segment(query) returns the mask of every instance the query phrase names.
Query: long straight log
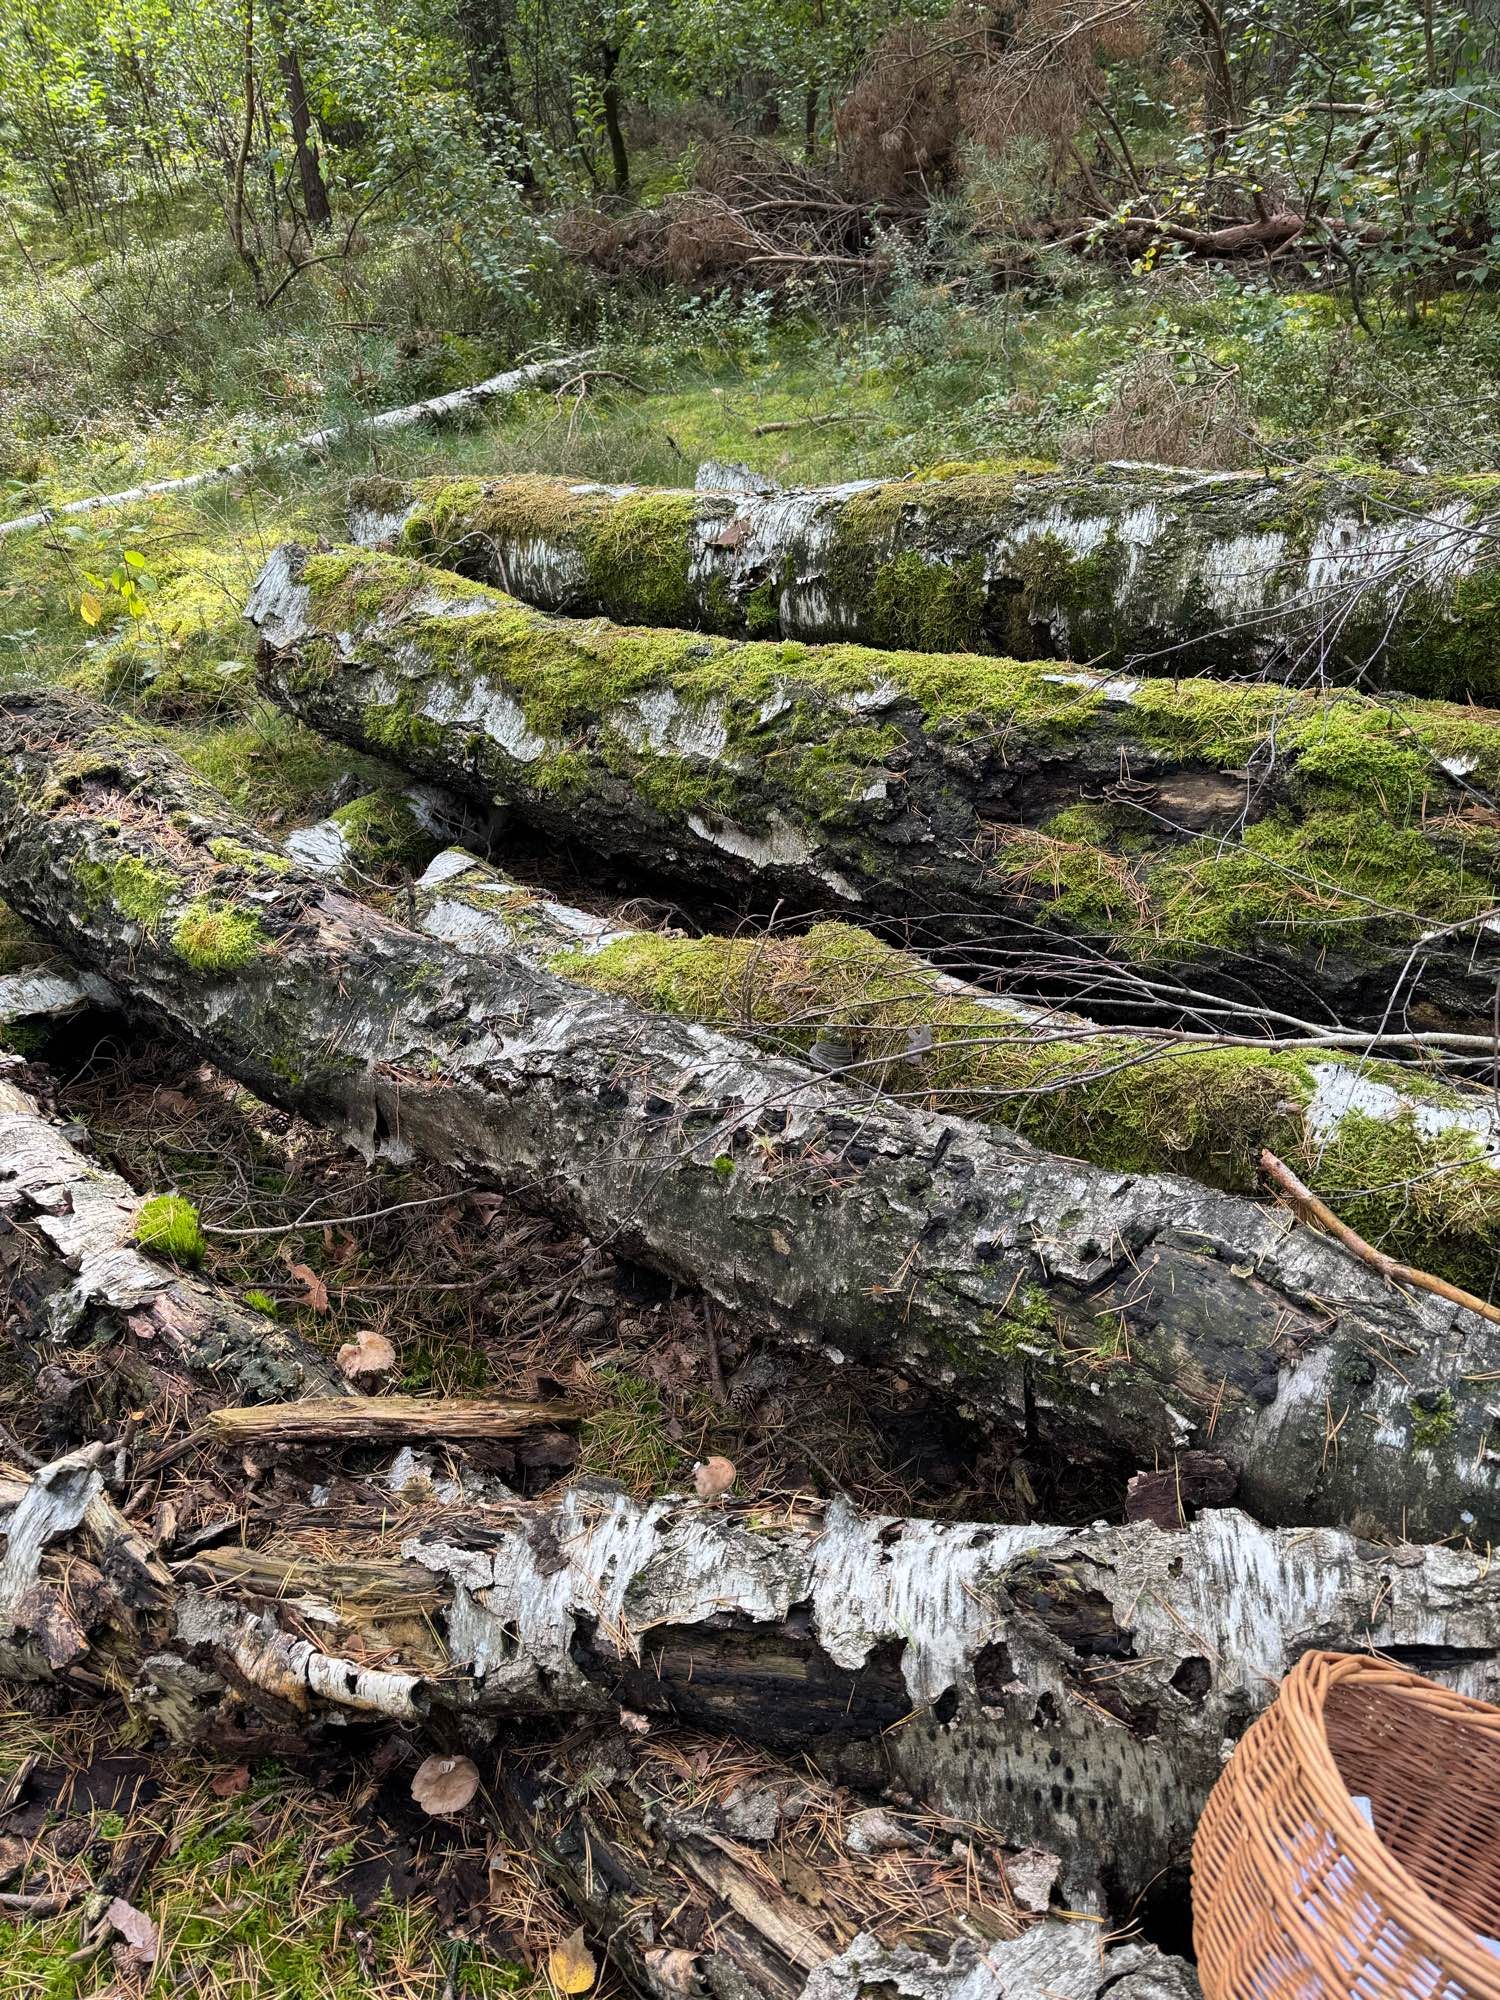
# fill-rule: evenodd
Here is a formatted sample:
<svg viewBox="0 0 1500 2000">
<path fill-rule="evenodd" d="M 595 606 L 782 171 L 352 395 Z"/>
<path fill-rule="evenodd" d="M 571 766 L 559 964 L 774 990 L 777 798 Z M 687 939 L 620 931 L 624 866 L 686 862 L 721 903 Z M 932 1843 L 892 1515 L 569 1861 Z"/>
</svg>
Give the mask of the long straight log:
<svg viewBox="0 0 1500 2000">
<path fill-rule="evenodd" d="M 73 961 L 102 972 L 137 1014 L 165 1026 L 268 1100 L 328 1123 L 370 1155 L 432 1158 L 519 1190 L 590 1235 L 639 1255 L 782 1336 L 898 1368 L 1020 1426 L 1127 1467 L 1169 1462 L 1179 1445 L 1206 1444 L 1236 1467 L 1245 1502 L 1274 1521 L 1363 1522 L 1439 1537 L 1472 1518 L 1480 1535 L 1500 1534 L 1500 1454 L 1491 1453 L 1490 1326 L 1460 1306 L 1398 1294 L 1341 1248 L 1252 1203 L 1167 1176 L 1126 1175 L 1053 1157 L 1002 1131 L 867 1100 L 809 1069 L 507 959 L 491 962 L 444 949 L 300 871 L 170 755 L 81 707 L 42 698 L 13 702 L 0 721 L 0 888 Z"/>
<path fill-rule="evenodd" d="M 1500 783 L 1500 720 L 1493 713 L 1259 686 L 1129 679 L 983 659 L 737 642 L 552 619 L 494 591 L 390 554 L 281 549 L 266 567 L 249 606 L 262 635 L 262 679 L 273 697 L 315 726 L 485 803 L 498 800 L 550 836 L 755 901 L 914 920 L 936 939 L 981 938 L 989 958 L 1023 967 L 1066 950 L 1084 975 L 1125 960 L 1146 979 L 1218 990 L 1248 1011 L 1267 1004 L 1298 1017 L 1382 1025 L 1407 1018 L 1488 1034 L 1500 959 L 1500 860 L 1490 824 Z"/>
<path fill-rule="evenodd" d="M 839 1500 L 823 1508 L 634 1501 L 612 1486 L 577 1485 L 552 1502 L 415 1515 L 309 1508 L 260 1547 L 209 1550 L 180 1565 L 152 1623 L 124 1648 L 106 1636 L 95 1664 L 141 1682 L 141 1710 L 160 1705 L 175 1728 L 211 1729 L 222 1705 L 251 1697 L 285 1720 L 349 1710 L 410 1722 L 465 1718 L 471 1728 L 517 1718 L 642 1716 L 813 1757 L 831 1775 L 873 1793 L 903 1795 L 1060 1856 L 1064 1896 L 1081 1905 L 1122 1908 L 1163 1870 L 1184 1867 L 1198 1815 L 1226 1752 L 1309 1645 L 1373 1646 L 1488 1700 L 1500 1693 L 1500 1576 L 1486 1554 L 1379 1547 L 1333 1531 L 1267 1530 L 1237 1511 L 1208 1511 L 1187 1529 L 974 1525 L 863 1516 Z M 199 1676 L 191 1713 L 178 1702 L 193 1673 Z"/>
<path fill-rule="evenodd" d="M 564 358 L 536 362 L 498 374 L 468 387 L 355 420 L 349 425 L 327 427 L 272 446 L 257 456 L 171 479 L 154 481 L 107 495 L 92 495 L 0 522 L 0 537 L 45 526 L 53 521 L 113 507 L 134 506 L 151 498 L 188 493 L 209 485 L 243 477 L 286 460 L 309 456 L 332 449 L 351 434 L 382 434 L 469 413 L 498 400 L 508 400 L 534 388 L 551 387 L 577 374 L 589 355 L 585 352 Z"/>
<path fill-rule="evenodd" d="M 833 920 L 796 935 L 781 931 L 724 937 L 638 930 L 518 884 L 487 862 L 455 847 L 437 856 L 411 892 L 410 909 L 428 934 L 484 956 L 511 955 L 637 1003 L 812 1059 L 844 1081 L 941 1111 L 1006 1122 L 1049 1149 L 1124 1170 L 1180 1171 L 1230 1192 L 1255 1193 L 1259 1153 L 1268 1146 L 1382 1249 L 1482 1293 L 1492 1285 L 1500 1243 L 1500 1128 L 1490 1096 L 1402 1065 L 1307 1040 L 1284 1047 L 1189 1042 L 1102 1028 L 1064 1010 L 1029 1007 L 961 982 L 857 927 Z"/>
<path fill-rule="evenodd" d="M 170 1383 L 172 1400 L 181 1404 L 183 1380 L 189 1384 L 188 1405 L 205 1399 L 276 1400 L 312 1394 L 347 1398 L 350 1386 L 330 1360 L 289 1330 L 239 1302 L 224 1289 L 165 1263 L 135 1244 L 135 1226 L 145 1198 L 86 1154 L 10 1075 L 0 1057 L 0 1279 L 6 1299 L 5 1324 L 11 1338 L 42 1351 L 64 1348 L 101 1357 L 100 1377 L 151 1401 Z"/>
<path fill-rule="evenodd" d="M 1117 464 L 1086 473 L 955 469 L 947 475 L 806 490 L 673 491 L 600 486 L 534 476 L 358 482 L 351 494 L 351 531 L 491 583 L 547 610 L 746 636 L 1095 661 L 1117 670 L 1346 680 L 1459 699 L 1492 700 L 1500 691 L 1500 475 L 1451 480 L 1390 474 L 1209 473 Z"/>
</svg>

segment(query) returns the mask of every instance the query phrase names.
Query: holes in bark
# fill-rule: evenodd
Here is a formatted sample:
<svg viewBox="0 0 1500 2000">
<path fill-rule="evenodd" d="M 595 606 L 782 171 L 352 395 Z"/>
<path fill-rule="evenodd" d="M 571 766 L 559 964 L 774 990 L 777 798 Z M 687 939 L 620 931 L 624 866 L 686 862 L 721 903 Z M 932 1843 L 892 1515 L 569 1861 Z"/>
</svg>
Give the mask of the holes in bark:
<svg viewBox="0 0 1500 2000">
<path fill-rule="evenodd" d="M 1187 1656 L 1180 1663 L 1171 1677 L 1171 1686 L 1194 1706 L 1201 1704 L 1207 1695 L 1213 1681 L 1209 1661 L 1203 1656 Z"/>
<path fill-rule="evenodd" d="M 946 1725 L 953 1721 L 959 1706 L 957 1690 L 950 1686 L 934 1701 L 931 1712 L 934 1718 L 940 1725 Z"/>
<path fill-rule="evenodd" d="M 993 1642 L 981 1648 L 975 1656 L 973 1666 L 976 1696 L 980 1703 L 990 1706 L 998 1705 L 1004 1701 L 1006 1687 L 1015 1679 L 1013 1663 L 1007 1648 L 1002 1642 Z"/>
</svg>

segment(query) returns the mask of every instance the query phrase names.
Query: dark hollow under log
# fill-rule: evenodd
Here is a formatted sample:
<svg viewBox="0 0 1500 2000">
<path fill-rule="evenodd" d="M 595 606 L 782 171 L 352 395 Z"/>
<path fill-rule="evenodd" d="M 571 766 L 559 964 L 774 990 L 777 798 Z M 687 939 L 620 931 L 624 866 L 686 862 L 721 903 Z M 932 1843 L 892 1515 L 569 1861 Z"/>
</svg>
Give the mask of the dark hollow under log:
<svg viewBox="0 0 1500 2000">
<path fill-rule="evenodd" d="M 1252 1014 L 1267 1006 L 1299 1021 L 1419 1025 L 1487 1034 L 1500 964 L 1500 863 L 1491 830 L 1500 783 L 1500 719 L 1488 711 L 1244 684 L 1148 680 L 974 658 L 732 641 L 552 619 L 488 588 L 389 554 L 283 548 L 270 560 L 251 601 L 268 692 L 312 725 L 487 804 L 499 801 L 548 835 L 744 902 L 908 922 L 940 944 L 977 940 L 987 961 L 1015 977 L 1065 957 L 1103 1000 L 1102 966 L 1125 964 L 1145 987 L 1210 989 Z"/>
<path fill-rule="evenodd" d="M 369 1155 L 424 1156 L 513 1189 L 587 1232 L 686 1280 L 783 1337 L 897 1368 L 1062 1447 L 1099 1454 L 1125 1472 L 1205 1444 L 1235 1467 L 1243 1500 L 1270 1520 L 1363 1523 L 1421 1535 L 1500 1534 L 1487 1321 L 1444 1300 L 1404 1297 L 1340 1247 L 1253 1203 L 1170 1177 L 1122 1174 L 1058 1158 L 994 1128 L 869 1101 L 812 1070 L 539 971 L 516 957 L 484 961 L 435 944 L 299 871 L 169 754 L 75 706 L 40 698 L 11 704 L 0 726 L 0 888 L 70 958 L 107 976 L 126 1003 L 273 1102 L 326 1122 Z"/>
<path fill-rule="evenodd" d="M 1118 464 L 1080 473 L 954 467 L 948 475 L 797 491 L 735 477 L 742 469 L 705 467 L 697 492 L 610 487 L 536 476 L 359 482 L 350 494 L 353 536 L 445 565 L 553 611 L 744 636 L 1091 660 L 1118 670 L 1339 679 L 1482 702 L 1500 694 L 1500 620 L 1495 591 L 1500 478 L 1450 480 L 1393 474 L 1207 473 Z"/>
</svg>

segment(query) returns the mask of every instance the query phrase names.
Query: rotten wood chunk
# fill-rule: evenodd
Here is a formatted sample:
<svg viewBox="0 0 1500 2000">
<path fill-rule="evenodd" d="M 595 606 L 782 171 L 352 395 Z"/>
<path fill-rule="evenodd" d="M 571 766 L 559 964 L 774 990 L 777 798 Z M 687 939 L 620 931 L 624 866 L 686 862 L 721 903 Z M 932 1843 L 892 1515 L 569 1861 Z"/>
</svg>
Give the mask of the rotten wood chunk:
<svg viewBox="0 0 1500 2000">
<path fill-rule="evenodd" d="M 1203 991 L 1279 1025 L 1383 1026 L 1403 1015 L 1424 1026 L 1487 1036 L 1500 956 L 1500 863 L 1486 838 L 1500 788 L 1500 721 L 1494 712 L 1338 690 L 1156 679 L 1004 660 L 750 642 L 553 619 L 511 597 L 405 558 L 352 548 L 317 554 L 291 545 L 272 555 L 250 600 L 266 691 L 311 725 L 487 806 L 498 801 L 543 834 L 740 901 L 904 923 L 950 950 L 962 942 L 1005 973 L 1089 986 L 1091 1013 L 1108 997 L 1190 1016 Z"/>
<path fill-rule="evenodd" d="M 1500 692 L 1500 665 L 1475 639 L 1465 612 L 1494 573 L 1500 480 L 1278 472 L 1203 473 L 1138 464 L 1075 472 L 983 472 L 789 491 L 725 467 L 734 488 L 689 492 L 600 485 L 534 475 L 356 481 L 349 500 L 351 533 L 505 589 L 545 610 L 768 639 L 856 641 L 878 647 L 1092 660 L 1111 669 L 1179 674 L 1318 676 L 1486 701 Z"/>
<path fill-rule="evenodd" d="M 1220 1458 L 1208 1452 L 1192 1451 L 1181 1453 L 1172 1467 L 1134 1474 L 1127 1487 L 1124 1515 L 1129 1522 L 1149 1521 L 1168 1531 L 1184 1528 L 1192 1511 L 1204 1506 L 1223 1506 L 1233 1498 L 1236 1482 L 1233 1470 Z"/>
<path fill-rule="evenodd" d="M 43 1355 L 56 1347 L 103 1354 L 109 1367 L 95 1370 L 102 1392 L 109 1378 L 152 1406 L 174 1406 L 174 1421 L 202 1409 L 205 1399 L 262 1397 L 279 1400 L 307 1393 L 342 1399 L 352 1392 L 330 1360 L 300 1338 L 203 1278 L 176 1269 L 136 1246 L 133 1232 L 144 1198 L 91 1157 L 13 1079 L 22 1069 L 0 1057 L 0 1232 L 0 1270 L 8 1290 L 7 1332 L 12 1340 Z"/>
<path fill-rule="evenodd" d="M 514 954 L 488 961 L 443 948 L 299 870 L 170 755 L 69 701 L 13 699 L 0 719 L 0 888 L 73 959 L 110 977 L 126 1004 L 271 1101 L 326 1123 L 369 1156 L 426 1157 L 524 1193 L 569 1223 L 690 1283 L 780 1336 L 884 1365 L 1125 1473 L 1210 1447 L 1237 1470 L 1240 1497 L 1271 1520 L 1370 1524 L 1399 1534 L 1500 1536 L 1500 1458 L 1490 1452 L 1489 1326 L 1453 1302 L 1398 1294 L 1344 1250 L 1249 1202 L 1167 1176 L 1127 1175 L 1038 1151 L 1007 1132 L 870 1100 L 807 1067 L 539 971 Z"/>
<path fill-rule="evenodd" d="M 360 1395 L 215 1410 L 206 1417 L 207 1428 L 220 1442 L 324 1442 L 336 1445 L 371 1444 L 415 1439 L 438 1440 L 507 1439 L 548 1426 L 577 1422 L 579 1414 L 567 1404 L 499 1398 L 451 1398 L 404 1395 L 372 1396 Z"/>
</svg>

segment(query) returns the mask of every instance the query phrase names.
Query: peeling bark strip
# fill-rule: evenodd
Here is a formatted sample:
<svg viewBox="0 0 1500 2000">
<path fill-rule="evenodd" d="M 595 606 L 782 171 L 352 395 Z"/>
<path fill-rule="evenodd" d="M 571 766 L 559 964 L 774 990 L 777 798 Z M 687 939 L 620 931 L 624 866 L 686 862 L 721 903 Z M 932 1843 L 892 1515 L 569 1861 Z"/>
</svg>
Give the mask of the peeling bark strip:
<svg viewBox="0 0 1500 2000">
<path fill-rule="evenodd" d="M 1488 1290 L 1500 1250 L 1500 1129 L 1491 1098 L 1358 1053 L 1304 1047 L 1200 1046 L 1104 1030 L 1080 1016 L 1006 1000 L 950 977 L 857 927 L 830 920 L 805 932 L 713 937 L 635 930 L 521 886 L 463 849 L 437 855 L 412 892 L 417 921 L 428 934 L 483 956 L 514 955 L 603 991 L 811 1059 L 854 1086 L 892 1094 L 941 1112 L 1006 1122 L 1035 1143 L 1109 1167 L 1185 1173 L 1230 1192 L 1255 1193 L 1260 1150 L 1276 1149 L 1386 1251 L 1405 1246 L 1441 1276 Z"/>
<path fill-rule="evenodd" d="M 262 679 L 274 698 L 317 727 L 487 804 L 498 799 L 545 832 L 718 890 L 925 921 L 937 936 L 974 935 L 1023 962 L 1071 940 L 1254 1003 L 1384 1025 L 1406 1012 L 1488 1033 L 1500 957 L 1500 871 L 1486 795 L 1500 793 L 1500 718 L 1488 712 L 1252 685 L 1131 680 L 1001 661 L 729 641 L 550 619 L 496 592 L 391 555 L 281 549 L 266 567 L 249 606 L 262 635 Z"/>
<path fill-rule="evenodd" d="M 86 1157 L 0 1067 L 0 1233 L 0 1271 L 12 1315 L 7 1329 L 15 1340 L 85 1349 L 100 1345 L 120 1350 L 110 1364 L 140 1391 L 158 1371 L 189 1376 L 198 1386 L 247 1398 L 276 1399 L 310 1394 L 348 1396 L 350 1387 L 331 1362 L 314 1348 L 213 1285 L 180 1272 L 135 1247 L 132 1232 L 144 1200 L 120 1178 Z"/>
<path fill-rule="evenodd" d="M 354 421 L 351 425 L 328 427 L 276 445 L 256 457 L 169 480 L 150 482 L 109 495 L 91 496 L 0 522 L 0 537 L 47 525 L 54 520 L 170 494 L 186 493 L 213 483 L 241 477 L 278 462 L 331 449 L 351 434 L 381 434 L 427 421 L 439 421 L 537 387 L 551 387 L 570 378 L 588 358 L 587 352 L 557 360 L 541 361 L 493 376 L 476 385 Z"/>
<path fill-rule="evenodd" d="M 955 1524 L 861 1516 L 842 1501 L 796 1514 L 658 1500 L 642 1506 L 614 1488 L 577 1485 L 554 1502 L 427 1515 L 399 1542 L 400 1561 L 339 1561 L 338 1550 L 402 1534 L 396 1518 L 346 1516 L 257 1550 L 208 1551 L 179 1567 L 142 1675 L 176 1689 L 201 1674 L 193 1728 L 211 1727 L 215 1703 L 250 1687 L 285 1715 L 348 1708 L 399 1718 L 615 1717 L 619 1708 L 813 1757 L 834 1777 L 991 1827 L 1014 1846 L 1040 1845 L 1059 1855 L 1069 1900 L 1125 1904 L 1163 1869 L 1185 1865 L 1196 1821 L 1225 1754 L 1308 1646 L 1374 1646 L 1487 1700 L 1500 1693 L 1500 1572 L 1480 1554 L 1376 1546 L 1330 1530 L 1266 1530 L 1236 1511 L 1207 1511 L 1187 1530 Z"/>
<path fill-rule="evenodd" d="M 1500 690 L 1500 479 L 1197 472 L 1123 463 L 1088 473 L 979 471 L 797 491 L 674 491 L 588 485 L 541 477 L 359 481 L 350 494 L 352 534 L 447 565 L 550 610 L 731 634 L 1092 661 L 1148 672 L 1332 676 L 1452 698 L 1492 699 Z"/>
<path fill-rule="evenodd" d="M 74 961 L 105 974 L 136 1013 L 166 1026 L 268 1100 L 331 1124 L 368 1155 L 425 1156 L 520 1190 L 596 1240 L 614 1242 L 789 1337 L 899 1368 L 1015 1423 L 1146 1466 L 1205 1442 L 1238 1468 L 1245 1501 L 1271 1520 L 1350 1521 L 1442 1537 L 1468 1512 L 1479 1535 L 1500 1538 L 1500 1453 L 1491 1453 L 1490 1328 L 1460 1307 L 1394 1294 L 1345 1251 L 1257 1205 L 1170 1177 L 1127 1176 L 1054 1157 L 994 1129 L 871 1102 L 800 1066 L 536 970 L 514 956 L 494 963 L 443 949 L 299 871 L 170 755 L 67 701 L 15 699 L 0 717 L 0 890 Z"/>
</svg>

